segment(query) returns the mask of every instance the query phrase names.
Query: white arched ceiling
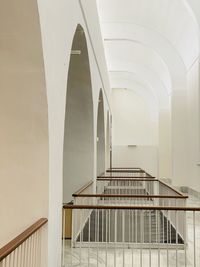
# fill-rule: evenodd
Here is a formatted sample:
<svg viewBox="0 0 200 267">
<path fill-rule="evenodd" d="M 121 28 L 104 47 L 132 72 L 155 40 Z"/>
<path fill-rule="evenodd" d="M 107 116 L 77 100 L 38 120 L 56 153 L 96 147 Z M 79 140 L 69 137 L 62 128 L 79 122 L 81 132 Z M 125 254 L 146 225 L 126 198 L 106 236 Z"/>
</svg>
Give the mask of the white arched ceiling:
<svg viewBox="0 0 200 267">
<path fill-rule="evenodd" d="M 122 73 L 128 73 L 134 77 L 132 79 L 146 84 L 143 90 L 149 89 L 153 96 L 156 94 L 159 101 L 159 108 L 163 109 L 159 114 L 161 122 L 166 115 L 168 123 L 164 124 L 172 128 L 166 145 L 166 140 L 159 135 L 160 143 L 163 143 L 166 148 L 172 142 L 173 157 L 174 163 L 174 176 L 182 176 L 181 167 L 185 164 L 183 159 L 179 167 L 178 162 L 180 157 L 186 149 L 187 137 L 186 109 L 185 109 L 187 94 L 187 75 L 194 63 L 199 57 L 199 31 L 197 21 L 191 9 L 199 7 L 198 0 L 179 0 L 123 0 L 98 0 L 99 13 L 101 22 L 102 34 L 104 39 L 107 61 L 110 72 L 111 86 L 112 88 L 112 76 L 114 72 L 122 77 Z M 164 97 L 170 106 L 170 113 L 166 112 Z M 119 84 L 121 86 L 126 83 L 124 78 Z M 192 2 L 192 8 L 189 7 Z"/>
<path fill-rule="evenodd" d="M 127 0 L 123 1 L 119 0 L 102 0 L 98 1 L 100 17 L 102 22 L 116 23 L 128 23 L 144 27 L 150 31 L 154 31 L 159 35 L 166 39 L 181 57 L 187 70 L 190 67 L 199 54 L 199 42 L 197 32 L 197 24 L 192 13 L 189 11 L 185 1 L 177 0 L 154 0 L 150 1 L 144 0 Z"/>
<path fill-rule="evenodd" d="M 150 48 L 146 46 L 141 46 L 139 43 L 120 40 L 116 41 L 111 40 L 105 43 L 105 48 L 107 59 L 108 65 L 108 69 L 111 73 L 116 72 L 126 72 L 130 75 L 141 77 L 141 81 L 149 83 L 158 96 L 160 105 L 162 107 L 164 102 L 168 102 L 168 96 L 171 92 L 171 82 L 170 77 L 167 66 L 158 53 L 157 53 Z M 167 106 L 167 104 L 164 105 Z"/>
<path fill-rule="evenodd" d="M 122 55 L 127 54 L 128 59 L 136 49 L 140 61 L 134 60 L 135 68 L 139 68 L 138 64 L 143 65 L 154 73 L 154 78 L 156 73 L 157 81 L 162 81 L 166 88 L 169 95 L 169 90 L 186 90 L 186 80 L 185 75 L 199 55 L 199 44 L 197 30 L 197 24 L 191 11 L 189 11 L 186 1 L 181 1 L 177 0 L 173 1 L 166 0 L 164 1 L 156 0 L 152 1 L 142 0 L 128 0 L 124 1 L 116 0 L 100 0 L 98 3 L 102 32 L 105 43 L 108 66 L 117 60 L 113 52 L 113 56 L 107 56 L 115 47 L 119 45 L 118 54 L 118 58 Z M 155 84 L 150 85 L 155 89 Z M 126 60 L 127 66 L 130 60 Z M 147 76 L 143 76 L 143 79 L 147 79 Z M 118 64 L 123 63 L 118 60 Z M 152 83 L 152 79 L 147 82 Z M 163 64 L 164 68 L 160 68 Z M 119 67 L 121 71 L 123 67 Z M 127 71 L 126 67 L 123 71 Z"/>
<path fill-rule="evenodd" d="M 167 66 L 160 56 L 160 55 L 150 48 L 139 43 L 135 42 L 131 42 L 124 40 L 118 40 L 116 41 L 112 40 L 105 42 L 105 46 L 108 63 L 108 70 L 119 67 L 121 62 L 127 62 L 127 65 L 133 64 L 137 66 L 138 65 L 143 66 L 146 70 L 151 72 L 152 76 L 156 76 L 161 82 L 170 94 L 171 88 L 171 84 L 170 77 Z"/>
</svg>

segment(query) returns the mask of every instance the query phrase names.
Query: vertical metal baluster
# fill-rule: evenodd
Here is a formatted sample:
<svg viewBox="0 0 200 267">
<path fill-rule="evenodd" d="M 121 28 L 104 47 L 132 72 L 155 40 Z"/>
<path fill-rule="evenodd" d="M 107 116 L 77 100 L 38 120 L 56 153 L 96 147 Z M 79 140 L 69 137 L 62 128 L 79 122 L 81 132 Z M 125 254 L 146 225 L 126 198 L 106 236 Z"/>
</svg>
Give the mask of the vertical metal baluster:
<svg viewBox="0 0 200 267">
<path fill-rule="evenodd" d="M 187 232 L 186 227 L 187 229 L 187 224 L 186 211 L 184 211 L 184 238 L 185 236 L 184 241 L 184 245 L 185 259 L 185 267 L 187 267 Z"/>
<path fill-rule="evenodd" d="M 193 239 L 194 251 L 194 267 L 196 267 L 196 225 L 195 218 L 196 220 L 195 215 L 195 211 L 193 211 L 193 237 L 194 241 Z"/>
<path fill-rule="evenodd" d="M 125 213 L 124 215 L 125 211 L 126 210 L 122 210 L 122 240 L 123 246 L 122 244 L 123 248 L 123 267 L 125 267 L 125 253 L 124 249 L 125 243 Z"/>
<path fill-rule="evenodd" d="M 177 220 L 177 209 L 175 212 L 175 224 L 176 238 L 176 267 L 178 267 L 178 252 L 177 248 L 178 244 L 178 233 L 177 229 L 178 225 Z"/>
<path fill-rule="evenodd" d="M 6 267 L 10 267 L 10 264 L 11 260 L 10 255 L 8 255 L 5 260 L 5 263 Z"/>
<path fill-rule="evenodd" d="M 114 210 L 114 232 L 115 230 L 114 235 L 114 267 L 116 267 L 116 259 L 117 255 L 116 257 L 116 251 L 117 237 L 117 210 Z"/>
<path fill-rule="evenodd" d="M 163 243 L 164 245 L 165 234 L 165 230 L 164 225 L 165 221 L 164 210 L 162 213 L 162 220 L 164 221 L 162 221 L 163 235 Z M 164 206 L 165 206 L 164 202 L 163 205 Z"/>
<path fill-rule="evenodd" d="M 31 261 L 31 249 L 30 238 L 27 239 L 28 249 L 28 263 L 27 261 L 28 265 L 28 266 L 32 266 L 30 265 Z"/>
<path fill-rule="evenodd" d="M 158 266 L 160 267 L 160 244 L 161 240 L 160 235 L 160 211 L 157 210 L 156 212 L 157 214 L 157 229 L 158 243 Z"/>
<path fill-rule="evenodd" d="M 151 267 L 151 246 L 152 244 L 151 245 L 152 240 L 151 235 L 152 235 L 151 226 L 151 210 L 149 210 L 149 267 Z"/>
<path fill-rule="evenodd" d="M 21 260 L 21 252 L 22 246 L 21 244 L 17 250 L 17 267 L 22 267 Z"/>
<path fill-rule="evenodd" d="M 36 255 L 36 266 L 35 264 L 36 267 L 40 266 L 39 261 L 39 255 L 38 251 L 39 243 L 39 231 L 37 231 L 36 238 L 36 247 L 35 245 L 36 253 L 35 251 Z"/>
<path fill-rule="evenodd" d="M 132 267 L 133 267 L 134 259 L 133 254 L 133 250 L 134 236 L 134 214 L 133 216 L 134 211 L 133 208 L 131 214 L 132 212 L 132 245 L 131 243 L 132 247 Z"/>
<path fill-rule="evenodd" d="M 137 231 L 138 233 L 137 224 L 137 212 L 139 211 L 135 210 L 135 242 L 137 243 L 138 242 L 137 237 Z"/>
<path fill-rule="evenodd" d="M 26 240 L 25 245 L 25 266 L 28 266 L 28 243 Z"/>
<path fill-rule="evenodd" d="M 39 234 L 38 239 L 39 239 L 38 246 L 38 254 L 39 266 L 42 266 L 42 242 L 43 230 L 39 230 Z"/>
<path fill-rule="evenodd" d="M 30 257 L 29 266 L 32 267 L 33 263 L 33 237 L 32 235 L 29 239 L 30 247 Z"/>
<path fill-rule="evenodd" d="M 62 266 L 65 266 L 65 221 L 66 211 L 67 210 L 63 209 L 63 226 L 62 241 Z"/>
<path fill-rule="evenodd" d="M 99 236 L 100 238 L 99 229 L 99 209 L 97 209 L 97 267 L 99 266 Z"/>
<path fill-rule="evenodd" d="M 169 211 L 169 224 L 170 228 L 169 229 L 170 234 L 169 238 L 170 236 L 169 241 L 170 245 L 172 242 L 171 238 L 172 234 L 171 232 L 172 226 L 170 222 L 171 222 L 171 211 Z"/>
<path fill-rule="evenodd" d="M 103 245 L 104 239 L 104 226 L 105 228 L 104 223 L 104 215 L 105 217 L 104 213 L 105 211 L 103 208 L 101 212 L 102 220 L 102 240 L 101 241 Z"/>
<path fill-rule="evenodd" d="M 90 217 L 91 213 L 89 213 L 88 226 L 88 267 L 90 266 Z"/>
<path fill-rule="evenodd" d="M 168 213 L 169 212 L 167 209 L 166 213 L 167 211 L 167 267 L 169 267 L 169 247 L 168 249 L 169 245 L 169 228 Z"/>
<path fill-rule="evenodd" d="M 143 251 L 142 246 L 143 246 L 142 241 L 142 237 L 143 223 L 143 215 L 142 217 L 143 213 L 143 210 L 140 210 L 140 214 L 139 212 L 140 216 L 140 267 L 144 266 L 143 265 L 143 261 L 141 260 L 143 260 L 142 256 L 143 252 L 142 249 Z"/>
<path fill-rule="evenodd" d="M 36 244 L 36 234 L 37 232 L 33 234 L 33 244 L 32 248 L 33 252 L 32 251 L 33 255 L 33 267 L 37 266 L 36 265 L 35 263 L 36 259 L 36 252 L 35 248 Z"/>
<path fill-rule="evenodd" d="M 82 228 L 83 224 L 82 219 L 82 210 L 79 210 L 80 214 L 80 236 L 79 251 L 79 257 L 80 267 L 82 264 Z"/>
<path fill-rule="evenodd" d="M 106 236 L 106 254 L 105 265 L 106 267 L 109 265 L 107 264 L 108 258 L 108 211 L 106 208 L 105 212 L 106 212 L 105 216 L 106 214 L 106 234 L 105 232 Z"/>
</svg>

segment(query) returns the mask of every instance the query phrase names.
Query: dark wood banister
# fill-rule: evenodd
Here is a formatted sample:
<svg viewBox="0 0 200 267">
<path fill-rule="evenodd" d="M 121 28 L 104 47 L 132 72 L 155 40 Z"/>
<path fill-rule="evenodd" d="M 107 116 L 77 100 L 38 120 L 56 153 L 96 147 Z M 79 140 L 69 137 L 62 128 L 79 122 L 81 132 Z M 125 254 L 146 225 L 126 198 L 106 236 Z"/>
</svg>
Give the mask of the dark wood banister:
<svg viewBox="0 0 200 267">
<path fill-rule="evenodd" d="M 187 198 L 187 196 L 185 196 L 180 192 L 164 182 L 158 179 L 154 179 L 156 178 L 152 176 L 146 177 L 124 177 L 126 178 L 122 177 L 118 176 L 119 177 L 113 176 L 98 176 L 97 179 L 97 181 L 157 181 L 163 185 L 170 189 L 183 198 Z M 85 190 L 90 186 L 92 185 L 93 181 L 94 180 L 92 180 L 87 183 L 87 184 L 82 186 L 79 190 L 75 192 L 72 196 L 78 196 Z M 159 196 L 162 197 L 162 195 Z"/>
<path fill-rule="evenodd" d="M 184 196 L 181 192 L 175 189 L 166 183 L 160 180 L 159 181 L 159 182 L 170 189 L 176 193 L 181 196 Z"/>
<path fill-rule="evenodd" d="M 94 209 L 98 210 L 100 209 L 121 210 L 159 210 L 176 211 L 200 211 L 200 207 L 193 207 L 169 206 L 131 206 L 119 206 L 93 205 L 63 205 L 63 209 L 90 209 L 90 210 Z"/>
<path fill-rule="evenodd" d="M 104 178 L 103 177 L 101 178 L 97 178 L 97 181 L 159 181 L 158 179 L 152 178 L 140 178 L 142 177 L 138 178 L 127 178 L 129 177 L 125 178 L 119 178 L 121 177 L 114 178 L 110 178 L 112 177 L 106 178 L 108 177 Z"/>
<path fill-rule="evenodd" d="M 108 197 L 113 198 L 144 198 L 161 198 L 168 199 L 166 198 L 173 199 L 185 199 L 189 197 L 187 196 L 183 196 L 177 195 L 179 196 L 167 195 L 139 195 L 117 194 L 73 194 L 74 197 L 84 197 L 95 198 L 100 197 L 104 198 Z"/>
<path fill-rule="evenodd" d="M 158 179 L 153 178 L 152 180 L 152 177 L 148 178 L 141 178 L 140 176 L 140 179 L 136 178 L 137 179 L 131 178 L 113 178 L 109 177 L 111 178 L 97 178 L 97 181 L 157 181 L 168 188 L 175 192 L 177 194 L 181 196 L 184 196 L 181 192 L 175 189 L 169 185 L 162 181 Z"/>
<path fill-rule="evenodd" d="M 109 175 L 105 176 L 97 176 L 97 178 L 119 178 L 123 179 L 130 178 L 142 178 L 151 179 L 156 177 L 153 176 L 112 176 L 114 175 L 110 176 L 112 175 L 108 176 Z"/>
<path fill-rule="evenodd" d="M 116 173 L 120 172 L 125 173 L 147 173 L 145 171 L 140 169 L 136 170 L 137 169 L 133 170 L 135 169 L 130 170 L 129 168 L 129 170 L 125 169 L 121 170 L 123 169 L 113 169 L 115 170 L 112 169 L 110 170 L 106 170 L 106 172 L 111 173 L 113 172 Z"/>
<path fill-rule="evenodd" d="M 80 194 L 90 186 L 93 184 L 93 180 L 90 181 L 86 184 L 82 186 L 79 190 L 74 193 L 75 194 Z"/>
<path fill-rule="evenodd" d="M 137 168 L 125 167 L 120 168 L 118 167 L 115 167 L 107 169 L 112 171 L 113 170 L 143 170 L 141 168 Z"/>
<path fill-rule="evenodd" d="M 44 225 L 47 223 L 48 219 L 46 218 L 42 218 L 40 219 L 15 238 L 3 247 L 0 250 L 0 262 L 4 259 L 10 254 L 23 243 L 38 230 Z"/>
</svg>

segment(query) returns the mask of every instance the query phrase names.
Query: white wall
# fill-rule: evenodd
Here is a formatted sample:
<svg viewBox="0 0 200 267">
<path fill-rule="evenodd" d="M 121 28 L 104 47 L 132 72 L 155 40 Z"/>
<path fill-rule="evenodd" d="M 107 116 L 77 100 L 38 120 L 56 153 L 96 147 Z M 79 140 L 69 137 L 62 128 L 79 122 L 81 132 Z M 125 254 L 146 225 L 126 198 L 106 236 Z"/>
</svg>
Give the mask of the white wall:
<svg viewBox="0 0 200 267">
<path fill-rule="evenodd" d="M 138 167 L 143 169 L 147 172 L 153 176 L 157 176 L 158 174 L 158 154 L 157 147 L 155 146 L 142 146 L 130 147 L 123 145 L 124 146 L 119 146 L 115 145 L 113 148 L 113 167 Z"/>
<path fill-rule="evenodd" d="M 43 61 L 41 36 L 38 10 L 36 1 L 27 0 L 29 1 L 20 0 L 18 1 L 2 1 L 0 11 L 0 115 L 0 123 L 1 127 L 0 136 L 0 218 L 0 247 L 4 245 L 42 217 L 48 217 L 48 160 L 49 156 L 48 151 L 48 110 Z M 44 257 L 48 253 L 43 252 Z"/>
<path fill-rule="evenodd" d="M 113 166 L 117 167 L 117 166 L 121 167 L 122 166 L 142 167 L 154 175 L 158 175 L 158 153 L 157 149 L 158 143 L 158 118 L 156 113 L 151 110 L 151 106 L 139 95 L 137 95 L 134 91 L 130 90 L 122 89 L 112 89 L 112 99 L 113 121 Z M 135 145 L 138 147 L 128 147 L 128 145 Z"/>
<path fill-rule="evenodd" d="M 38 0 L 39 5 L 40 17 L 42 32 L 43 45 L 46 79 L 48 98 L 49 126 L 49 237 L 49 247 L 48 251 L 49 267 L 61 267 L 61 230 L 62 222 L 61 217 L 62 213 L 63 169 L 63 154 L 64 132 L 65 104 L 66 99 L 67 77 L 72 41 L 78 22 L 82 25 L 86 34 L 90 63 L 93 97 L 94 121 L 94 161 L 96 162 L 96 141 L 97 112 L 99 89 L 103 88 L 105 98 L 105 94 L 109 99 L 109 84 L 106 70 L 106 66 L 103 47 L 95 1 L 91 0 L 85 0 L 81 1 L 75 0 L 48 1 Z M 105 99 L 105 110 L 109 108 Z M 97 176 L 94 170 L 93 178 Z M 96 163 L 93 169 L 96 170 Z M 98 65 L 95 63 L 97 58 Z"/>
<path fill-rule="evenodd" d="M 158 143 L 158 124 L 157 119 L 155 114 L 153 118 L 152 112 L 148 104 L 144 101 L 142 97 L 130 90 L 122 89 L 112 89 L 112 98 L 113 120 L 113 144 L 116 145 L 147 145 L 145 146 L 151 145 L 156 146 Z"/>
<path fill-rule="evenodd" d="M 188 88 L 187 97 L 188 95 L 188 136 L 189 148 L 187 152 L 188 156 L 188 164 L 187 162 L 188 170 L 188 174 L 187 178 L 185 182 L 185 185 L 190 187 L 194 189 L 195 190 L 200 191 L 200 180 L 199 182 L 200 174 L 200 166 L 196 164 L 200 163 L 200 111 L 199 106 L 200 102 L 199 83 L 199 61 L 196 61 L 196 62 L 187 74 Z"/>
<path fill-rule="evenodd" d="M 48 217 L 48 267 L 61 267 L 61 238 L 62 216 L 63 186 L 63 159 L 64 127 L 66 104 L 67 76 L 71 51 L 72 40 L 78 23 L 82 25 L 86 34 L 90 64 L 93 95 L 93 105 L 94 115 L 93 119 L 94 166 L 91 179 L 96 177 L 96 151 L 97 117 L 99 90 L 103 87 L 104 111 L 107 112 L 110 89 L 105 59 L 95 0 L 54 0 L 50 1 L 42 0 L 20 0 L 18 1 L 2 1 L 0 12 L 0 34 L 1 44 L 0 51 L 1 57 L 0 70 L 1 96 L 0 94 L 1 112 L 1 159 L 0 216 L 1 220 L 0 239 L 0 246 L 6 243 L 13 238 L 40 217 Z M 37 10 L 37 3 L 39 10 L 39 17 Z"/>
<path fill-rule="evenodd" d="M 172 148 L 171 141 L 171 115 L 169 110 L 167 109 L 160 109 L 159 112 L 159 138 L 158 157 L 158 165 L 159 163 L 158 170 L 158 174 L 160 178 L 170 178 L 171 180 L 172 174 L 172 161 L 171 146 Z"/>
</svg>

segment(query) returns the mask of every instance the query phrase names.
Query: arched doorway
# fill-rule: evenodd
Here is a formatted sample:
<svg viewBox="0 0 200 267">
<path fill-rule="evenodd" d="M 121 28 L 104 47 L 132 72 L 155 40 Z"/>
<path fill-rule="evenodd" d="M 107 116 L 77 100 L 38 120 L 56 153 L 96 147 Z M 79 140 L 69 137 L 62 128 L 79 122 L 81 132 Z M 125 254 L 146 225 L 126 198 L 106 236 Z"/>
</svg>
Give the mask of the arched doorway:
<svg viewBox="0 0 200 267">
<path fill-rule="evenodd" d="M 105 171 L 105 132 L 104 113 L 104 108 L 103 95 L 102 90 L 100 90 L 98 107 L 97 120 L 97 175 L 100 175 L 104 173 Z"/>
<path fill-rule="evenodd" d="M 83 28 L 78 24 L 74 37 L 72 45 L 70 62 L 68 74 L 67 91 L 66 105 L 65 124 L 63 162 L 63 202 L 69 202 L 72 198 L 73 193 L 87 182 L 93 178 L 94 168 L 94 150 L 93 105 L 92 90 L 90 69 L 87 45 L 85 34 Z"/>
</svg>

